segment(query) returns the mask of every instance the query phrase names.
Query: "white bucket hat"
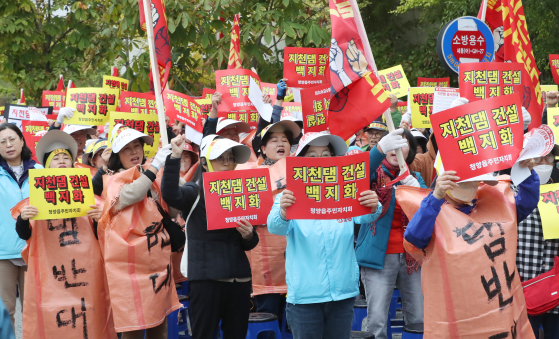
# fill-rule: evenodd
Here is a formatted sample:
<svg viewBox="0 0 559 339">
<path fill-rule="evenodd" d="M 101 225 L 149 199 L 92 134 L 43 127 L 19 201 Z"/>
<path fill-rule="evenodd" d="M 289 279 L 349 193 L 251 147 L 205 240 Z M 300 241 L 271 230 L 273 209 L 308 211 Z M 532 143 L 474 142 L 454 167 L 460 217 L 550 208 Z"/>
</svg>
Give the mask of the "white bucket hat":
<svg viewBox="0 0 559 339">
<path fill-rule="evenodd" d="M 226 118 L 219 118 L 218 121 L 216 128 L 216 133 L 218 134 L 223 130 L 228 129 L 226 128 L 236 127 L 238 133 L 245 133 L 250 132 L 250 125 L 244 122 Z"/>
<path fill-rule="evenodd" d="M 85 125 L 65 125 L 63 131 L 68 134 L 71 134 L 79 131 L 83 131 L 87 134 L 91 135 L 95 135 L 96 134 L 96 130 L 91 126 Z"/>
<path fill-rule="evenodd" d="M 294 138 L 298 136 L 301 132 L 301 128 L 298 125 L 298 124 L 291 120 L 282 120 L 280 121 L 269 125 L 261 131 L 260 135 L 262 140 L 267 133 L 280 132 L 291 131 L 293 135 Z"/>
<path fill-rule="evenodd" d="M 140 132 L 135 129 L 132 129 L 121 124 L 114 125 L 112 132 L 112 153 L 118 153 L 128 144 L 134 140 L 142 138 L 146 144 L 150 144 L 154 142 L 153 138 L 145 134 Z"/>
<path fill-rule="evenodd" d="M 202 146 L 200 152 L 200 156 L 206 158 L 209 160 L 215 160 L 228 150 L 231 150 L 233 154 L 237 160 L 237 164 L 242 164 L 248 161 L 251 155 L 250 147 L 236 142 L 229 139 L 222 138 L 215 140 L 216 135 L 210 135 L 205 137 L 202 141 Z"/>
<path fill-rule="evenodd" d="M 57 149 L 65 149 L 69 150 L 72 156 L 72 161 L 75 163 L 78 152 L 78 146 L 75 140 L 68 134 L 62 131 L 58 130 L 49 130 L 44 136 L 40 138 L 35 149 L 36 157 L 39 163 L 44 166 L 44 155 Z"/>
<path fill-rule="evenodd" d="M 323 131 L 319 132 L 313 132 L 305 133 L 300 140 L 299 145 L 295 154 L 298 157 L 305 146 L 309 145 L 314 146 L 323 146 L 332 145 L 334 150 L 335 156 L 340 156 L 345 155 L 348 147 L 345 141 L 340 137 L 336 135 L 332 135 L 329 131 Z"/>
</svg>

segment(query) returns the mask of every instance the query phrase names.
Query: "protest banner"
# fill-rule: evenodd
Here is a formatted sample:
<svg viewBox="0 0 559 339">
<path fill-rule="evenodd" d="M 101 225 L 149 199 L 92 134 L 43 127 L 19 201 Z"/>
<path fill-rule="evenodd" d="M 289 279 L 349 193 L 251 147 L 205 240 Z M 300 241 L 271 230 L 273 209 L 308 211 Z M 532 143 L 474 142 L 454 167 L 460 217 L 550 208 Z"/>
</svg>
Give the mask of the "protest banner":
<svg viewBox="0 0 559 339">
<path fill-rule="evenodd" d="M 210 99 L 211 101 L 212 96 L 216 91 L 217 90 L 213 89 L 203 88 L 202 97 L 202 99 Z"/>
<path fill-rule="evenodd" d="M 524 86 L 522 82 L 522 64 L 518 63 L 469 63 L 460 65 L 459 80 L 458 78 L 461 96 L 466 98 L 471 102 L 484 99 L 516 93 L 523 95 L 524 90 Z"/>
<path fill-rule="evenodd" d="M 282 117 L 284 116 L 284 112 L 289 114 L 290 115 L 295 117 L 299 120 L 303 121 L 302 105 L 301 103 L 289 102 L 288 103 L 284 102 L 282 105 L 283 108 L 282 113 Z"/>
<path fill-rule="evenodd" d="M 411 119 L 412 125 L 416 128 L 427 128 L 431 127 L 431 124 L 429 118 L 432 113 L 433 109 L 433 100 L 435 88 L 422 87 L 422 88 L 413 87 L 409 88 L 408 99 L 408 105 L 411 112 Z"/>
<path fill-rule="evenodd" d="M 71 119 L 65 119 L 65 124 L 86 125 L 105 125 L 109 119 L 109 112 L 115 111 L 118 103 L 119 93 L 119 89 L 99 88 L 68 88 L 66 99 L 66 107 L 70 107 L 76 110 Z"/>
<path fill-rule="evenodd" d="M 253 77 L 258 86 L 260 83 L 260 79 L 257 74 L 256 74 L 250 70 L 242 69 L 232 69 L 228 70 L 221 70 L 215 71 L 216 83 L 216 91 L 222 93 L 222 102 L 218 107 L 218 111 L 236 111 L 257 110 L 253 103 L 249 99 L 249 94 L 250 78 Z"/>
<path fill-rule="evenodd" d="M 175 120 L 185 123 L 185 137 L 197 144 L 201 144 L 203 128 L 202 121 L 202 116 L 200 106 L 194 99 L 187 95 L 182 93 L 166 89 L 163 92 L 163 99 L 167 116 L 170 118 L 170 124 L 174 123 Z"/>
<path fill-rule="evenodd" d="M 524 135 L 523 148 L 511 170 L 510 176 L 514 184 L 517 186 L 531 175 L 531 170 L 526 167 L 520 167 L 519 164 L 522 160 L 532 159 L 545 156 L 553 150 L 555 143 L 555 137 L 552 129 L 546 125 L 541 125 L 540 127 L 532 129 Z"/>
<path fill-rule="evenodd" d="M 553 77 L 555 83 L 559 85 L 559 54 L 550 54 L 549 56 L 550 62 L 550 66 Z"/>
<path fill-rule="evenodd" d="M 261 82 L 260 86 L 261 86 L 262 93 L 268 95 L 272 101 L 272 103 L 275 103 L 277 96 L 277 85 L 272 83 L 267 83 Z"/>
<path fill-rule="evenodd" d="M 406 100 L 405 102 L 398 102 L 397 107 L 397 108 L 401 115 L 404 115 L 407 111 L 408 104 Z M 384 116 L 383 117 L 384 119 Z"/>
<path fill-rule="evenodd" d="M 548 92 L 555 91 L 559 91 L 559 85 L 542 85 L 541 87 L 543 100 L 544 106 L 547 107 L 546 97 L 547 93 Z M 556 106 L 557 108 L 557 103 Z"/>
<path fill-rule="evenodd" d="M 417 86 L 418 87 L 450 87 L 450 77 L 442 78 L 434 78 L 418 77 Z"/>
<path fill-rule="evenodd" d="M 225 118 L 244 122 L 249 124 L 252 129 L 256 129 L 258 125 L 259 115 L 257 111 L 238 111 L 236 112 L 218 112 L 218 118 Z"/>
<path fill-rule="evenodd" d="M 328 111 L 330 100 L 330 84 L 326 84 L 306 89 L 301 91 L 303 122 L 305 132 L 320 132 L 326 130 L 328 127 Z"/>
<path fill-rule="evenodd" d="M 539 213 L 541 217 L 543 234 L 545 240 L 555 239 L 559 239 L 559 225 L 556 221 L 559 215 L 559 182 L 554 184 L 542 185 L 540 187 L 540 197 L 538 205 Z"/>
<path fill-rule="evenodd" d="M 456 171 L 458 177 L 462 180 L 512 167 L 518 157 L 523 146 L 523 126 L 521 106 L 521 96 L 516 93 L 511 95 L 496 97 L 459 106 L 430 116 L 431 124 L 443 162 L 446 170 Z"/>
<path fill-rule="evenodd" d="M 195 99 L 195 100 L 200 106 L 201 113 L 204 115 L 208 115 L 211 110 L 212 106 L 212 102 L 210 97 L 210 99 L 206 99 L 202 98 L 203 99 Z"/>
<path fill-rule="evenodd" d="M 293 47 L 285 47 L 284 52 L 284 60 L 283 77 L 286 81 L 287 87 L 303 88 L 307 88 L 328 83 L 329 73 L 329 58 L 330 48 L 315 48 Z"/>
<path fill-rule="evenodd" d="M 251 77 L 250 80 L 248 97 L 251 102 L 264 120 L 271 122 L 272 115 L 273 109 L 272 104 L 264 102 L 264 94 L 263 94 L 259 84 L 255 79 Z"/>
<path fill-rule="evenodd" d="M 42 136 L 42 133 L 37 135 L 38 132 L 48 131 L 49 125 L 47 121 L 43 121 L 23 120 L 22 122 L 22 126 L 21 130 L 23 134 L 26 143 L 32 153 L 32 159 L 38 162 L 36 156 L 35 148 L 39 140 Z"/>
<path fill-rule="evenodd" d="M 450 106 L 454 100 L 460 98 L 460 90 L 456 88 L 447 88 L 435 87 L 433 98 L 433 107 L 432 114 L 440 112 L 450 108 Z"/>
<path fill-rule="evenodd" d="M 152 144 L 144 144 L 144 156 L 147 158 L 151 158 L 155 156 L 158 150 L 160 135 L 160 128 L 157 115 L 122 112 L 118 112 L 111 112 L 109 124 L 109 135 L 111 135 L 115 125 L 120 124 L 150 136 L 155 139 Z M 108 147 L 111 148 L 112 142 L 110 138 Z"/>
<path fill-rule="evenodd" d="M 155 95 L 148 93 L 142 93 L 125 91 L 121 91 L 119 98 L 119 103 L 116 110 L 120 112 L 126 112 L 144 114 L 157 114 L 156 103 Z"/>
<path fill-rule="evenodd" d="M 39 213 L 30 220 L 46 220 L 72 218 L 81 216 L 85 216 L 90 208 L 95 202 L 91 179 L 91 174 L 89 169 L 81 168 L 60 168 L 56 169 L 29 169 L 29 204 L 38 208 Z"/>
<path fill-rule="evenodd" d="M 66 91 L 43 91 L 42 96 L 42 106 L 45 107 L 49 106 L 53 107 L 52 114 L 58 114 L 60 109 L 65 106 L 66 100 Z"/>
<path fill-rule="evenodd" d="M 46 120 L 46 116 L 52 114 L 53 108 L 52 106 L 46 107 L 36 107 L 20 105 L 12 104 L 5 104 L 4 117 L 7 121 L 7 122 L 15 124 L 18 128 L 22 129 L 22 122 L 26 120 Z"/>
<path fill-rule="evenodd" d="M 111 76 L 103 75 L 103 83 L 102 88 L 119 89 L 119 93 L 122 91 L 128 91 L 129 80 L 115 76 Z"/>
<path fill-rule="evenodd" d="M 383 85 L 384 90 L 389 94 L 393 94 L 397 97 L 402 97 L 407 95 L 408 89 L 410 85 L 407 78 L 401 65 L 399 65 L 390 68 L 378 71 L 378 77 L 380 81 Z"/>
<path fill-rule="evenodd" d="M 347 156 L 313 158 L 309 165 L 309 158 L 301 157 L 288 157 L 286 165 L 287 189 L 292 191 L 298 201 L 286 210 L 287 219 L 345 219 L 372 213 L 371 209 L 360 205 L 358 199 L 362 192 L 369 190 L 369 153 L 364 153 Z"/>
<path fill-rule="evenodd" d="M 262 225 L 267 223 L 267 218 L 273 204 L 272 189 L 270 178 L 269 169 L 265 168 L 258 169 L 241 170 L 221 172 L 207 172 L 203 174 L 204 180 L 204 189 L 206 208 L 213 211 L 207 215 L 208 222 L 207 226 L 209 230 L 213 230 L 229 228 L 234 228 L 238 226 L 236 222 L 244 219 L 254 225 Z M 221 207 L 216 209 L 217 205 Z"/>
</svg>

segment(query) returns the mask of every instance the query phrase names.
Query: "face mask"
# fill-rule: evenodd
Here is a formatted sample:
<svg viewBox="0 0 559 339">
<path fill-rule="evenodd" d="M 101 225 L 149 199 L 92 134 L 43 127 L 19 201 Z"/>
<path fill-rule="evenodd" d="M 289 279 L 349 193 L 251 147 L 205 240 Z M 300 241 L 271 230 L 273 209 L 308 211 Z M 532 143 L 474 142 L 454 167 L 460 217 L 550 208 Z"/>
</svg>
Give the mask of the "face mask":
<svg viewBox="0 0 559 339">
<path fill-rule="evenodd" d="M 540 183 L 541 185 L 546 184 L 549 180 L 553 169 L 553 165 L 539 165 L 532 168 L 535 170 L 539 177 Z"/>
<path fill-rule="evenodd" d="M 479 182 L 468 182 L 464 183 L 459 183 L 457 188 L 454 188 L 452 191 L 450 190 L 447 191 L 447 195 L 449 195 L 451 199 L 463 204 L 471 204 L 472 200 L 475 198 L 479 184 Z"/>
</svg>

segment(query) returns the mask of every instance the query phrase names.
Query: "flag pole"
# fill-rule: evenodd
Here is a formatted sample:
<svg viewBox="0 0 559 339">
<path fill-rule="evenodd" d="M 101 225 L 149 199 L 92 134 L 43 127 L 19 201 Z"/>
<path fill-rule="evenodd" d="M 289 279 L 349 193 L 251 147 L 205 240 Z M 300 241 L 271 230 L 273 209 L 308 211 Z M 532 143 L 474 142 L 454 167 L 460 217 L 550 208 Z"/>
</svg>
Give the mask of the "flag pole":
<svg viewBox="0 0 559 339">
<path fill-rule="evenodd" d="M 160 80 L 159 66 L 157 62 L 156 55 L 153 32 L 153 26 L 151 10 L 151 0 L 143 0 L 144 13 L 146 24 L 146 28 L 150 59 L 151 69 L 153 80 L 158 116 L 159 120 L 160 140 L 165 147 L 168 143 L 167 126 L 165 119 L 165 113 Z"/>
<path fill-rule="evenodd" d="M 481 19 L 482 22 L 485 22 L 487 9 L 488 1 L 489 0 L 483 0 L 482 14 L 480 19 Z"/>
</svg>

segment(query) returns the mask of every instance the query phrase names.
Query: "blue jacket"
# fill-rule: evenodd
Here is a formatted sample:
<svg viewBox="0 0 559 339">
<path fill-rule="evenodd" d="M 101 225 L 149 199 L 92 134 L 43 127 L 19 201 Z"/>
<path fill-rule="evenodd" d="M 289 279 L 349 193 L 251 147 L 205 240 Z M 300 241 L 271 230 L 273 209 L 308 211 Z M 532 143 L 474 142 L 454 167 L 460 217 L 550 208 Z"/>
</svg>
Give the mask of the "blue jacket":
<svg viewBox="0 0 559 339">
<path fill-rule="evenodd" d="M 5 161 L 0 161 L 0 260 L 9 259 L 21 258 L 21 252 L 27 242 L 19 238 L 15 228 L 16 221 L 12 218 L 10 210 L 19 202 L 29 196 L 29 191 L 28 178 L 25 172 L 22 178 L 21 187 L 7 170 L 7 165 Z M 24 161 L 24 172 L 29 169 L 36 168 L 44 168 L 31 160 L 29 161 Z"/>
<path fill-rule="evenodd" d="M 354 222 L 361 224 L 374 222 L 383 211 L 380 202 L 376 213 L 366 215 L 345 220 L 284 220 L 280 213 L 280 200 L 283 193 L 279 193 L 276 197 L 273 207 L 268 217 L 267 222 L 269 233 L 287 236 L 286 261 L 286 280 L 288 288 L 287 301 L 292 304 L 307 304 L 337 301 L 353 297 L 359 294 L 359 271 L 353 246 Z"/>
<path fill-rule="evenodd" d="M 419 210 L 417 211 L 408 225 L 404 235 L 405 239 L 419 249 L 425 249 L 430 243 L 433 232 L 436 219 L 440 211 L 445 199 L 437 199 L 431 192 L 421 203 Z M 517 224 L 528 217 L 537 206 L 539 201 L 539 187 L 540 185 L 539 178 L 535 171 L 532 171 L 532 175 L 519 185 L 518 189 L 518 193 L 515 197 L 517 216 Z M 475 199 L 473 206 L 466 205 L 459 209 L 463 212 L 469 215 L 475 206 Z"/>
<path fill-rule="evenodd" d="M 384 262 L 396 204 L 395 189 L 393 189 L 389 206 L 383 206 L 388 209 L 385 215 L 376 222 L 375 231 L 373 236 L 372 225 L 361 225 L 356 245 L 356 256 L 359 266 L 363 266 L 380 270 L 384 268 Z M 378 151 L 376 146 L 370 150 L 370 177 L 372 182 L 377 180 L 377 176 L 376 169 L 381 166 L 386 174 L 393 179 L 394 179 L 388 170 L 380 163 L 385 159 L 385 155 Z M 424 181 L 418 172 L 413 172 L 422 188 L 427 188 Z M 392 186 L 396 187 L 401 184 L 398 182 Z"/>
</svg>

